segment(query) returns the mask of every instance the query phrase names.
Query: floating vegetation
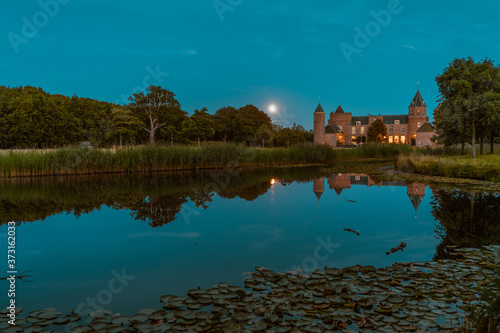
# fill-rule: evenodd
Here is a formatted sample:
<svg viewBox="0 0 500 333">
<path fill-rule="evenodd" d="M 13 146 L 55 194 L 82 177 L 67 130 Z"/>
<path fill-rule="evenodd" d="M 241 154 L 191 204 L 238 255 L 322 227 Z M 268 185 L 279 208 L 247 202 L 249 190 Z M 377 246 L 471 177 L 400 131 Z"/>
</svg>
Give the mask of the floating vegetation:
<svg viewBox="0 0 500 333">
<path fill-rule="evenodd" d="M 51 330 L 59 330 L 57 326 L 72 324 L 71 332 L 273 332 L 336 332 L 410 332 L 455 331 L 468 325 L 466 309 L 480 301 L 478 287 L 487 286 L 496 275 L 493 268 L 500 261 L 500 246 L 488 246 L 481 249 L 457 249 L 459 260 L 444 260 L 424 262 L 401 263 L 385 268 L 358 265 L 341 269 L 328 267 L 305 274 L 298 271 L 279 273 L 260 267 L 244 279 L 245 288 L 224 283 L 219 283 L 206 290 L 198 289 L 189 290 L 186 297 L 167 295 L 160 297 L 161 309 L 148 308 L 140 310 L 131 317 L 113 316 L 111 311 L 103 310 L 95 311 L 82 318 L 77 314 L 64 315 L 54 311 L 34 311 L 16 322 L 24 328 L 24 332 L 47 332 Z M 15 330 L 9 327 L 6 319 L 1 319 L 0 326 L 1 331 L 21 331 L 20 326 Z M 17 313 L 23 312 L 19 307 Z"/>
</svg>

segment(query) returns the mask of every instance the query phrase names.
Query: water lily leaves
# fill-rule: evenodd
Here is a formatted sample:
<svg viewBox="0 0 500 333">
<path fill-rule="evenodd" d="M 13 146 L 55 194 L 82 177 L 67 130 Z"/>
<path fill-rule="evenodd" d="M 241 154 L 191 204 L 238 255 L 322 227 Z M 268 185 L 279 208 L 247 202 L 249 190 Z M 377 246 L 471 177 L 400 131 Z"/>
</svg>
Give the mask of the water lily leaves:
<svg viewBox="0 0 500 333">
<path fill-rule="evenodd" d="M 111 323 L 115 325 L 122 326 L 129 323 L 129 317 L 125 316 L 119 316 L 121 317 L 116 317 L 111 319 Z"/>
<path fill-rule="evenodd" d="M 91 317 L 97 318 L 101 317 L 104 317 L 112 314 L 113 313 L 109 310 L 104 310 L 105 309 L 101 310 L 97 310 L 93 311 L 88 314 Z"/>
<path fill-rule="evenodd" d="M 387 302 L 394 304 L 399 304 L 404 303 L 405 300 L 401 296 L 397 295 L 392 295 L 387 298 Z"/>
<path fill-rule="evenodd" d="M 135 315 L 130 317 L 129 319 L 130 323 L 135 323 L 146 322 L 148 320 L 148 316 L 144 314 L 137 314 Z"/>
<path fill-rule="evenodd" d="M 304 332 L 317 332 L 341 330 L 345 332 L 391 331 L 422 332 L 430 330 L 453 330 L 460 326 L 460 318 L 466 317 L 464 311 L 455 307 L 462 305 L 461 300 L 467 299 L 471 302 L 479 301 L 478 292 L 474 288 L 487 283 L 496 273 L 484 265 L 497 263 L 500 259 L 500 247 L 482 250 L 465 251 L 462 261 L 446 260 L 431 262 L 400 264 L 381 269 L 370 266 L 353 266 L 342 269 L 326 268 L 305 275 L 297 271 L 277 273 L 261 267 L 243 280 L 247 289 L 225 283 L 219 283 L 206 290 L 192 289 L 187 292 L 187 298 L 171 295 L 159 297 L 164 310 L 151 308 L 139 310 L 134 316 L 108 318 L 110 311 L 102 310 L 91 313 L 92 322 L 74 329 L 80 330 L 116 332 L 127 331 L 146 331 L 171 332 L 181 331 L 204 332 L 262 332 L 268 330 L 279 332 L 289 332 L 299 329 Z M 78 314 L 62 316 L 62 313 L 51 311 L 33 311 L 24 319 L 19 318 L 19 324 L 32 325 L 25 331 L 39 331 L 51 324 L 62 325 L 82 319 Z"/>
<path fill-rule="evenodd" d="M 63 314 L 60 312 L 48 311 L 44 311 L 37 314 L 37 318 L 44 320 L 50 320 L 55 319 L 61 316 Z"/>
<path fill-rule="evenodd" d="M 24 329 L 23 333 L 24 332 L 28 333 L 35 332 L 42 332 L 44 328 L 44 327 L 38 325 L 34 325 Z M 1 330 L 2 329 L 6 328 L 12 325 L 8 324 L 4 327 L 0 326 Z M 2 330 L 3 332 L 5 331 L 3 330 Z"/>
</svg>

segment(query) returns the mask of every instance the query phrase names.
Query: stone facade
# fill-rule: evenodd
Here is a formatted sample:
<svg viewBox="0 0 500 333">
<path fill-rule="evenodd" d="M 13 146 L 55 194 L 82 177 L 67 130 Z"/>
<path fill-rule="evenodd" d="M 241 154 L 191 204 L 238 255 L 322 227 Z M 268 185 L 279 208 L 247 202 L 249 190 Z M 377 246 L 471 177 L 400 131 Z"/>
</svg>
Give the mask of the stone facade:
<svg viewBox="0 0 500 333">
<path fill-rule="evenodd" d="M 366 139 L 369 126 L 377 119 L 381 119 L 387 127 L 387 136 L 384 138 L 385 142 L 397 144 L 423 145 L 428 145 L 430 139 L 435 133 L 428 138 L 426 134 L 418 134 L 422 137 L 421 141 L 417 139 L 417 131 L 426 123 L 431 126 L 428 122 L 427 107 L 419 91 L 418 90 L 409 107 L 408 114 L 400 115 L 382 115 L 354 116 L 349 112 L 345 112 L 340 105 L 335 112 L 331 112 L 327 124 L 325 124 L 325 113 L 320 103 L 314 114 L 314 142 L 318 144 L 325 144 L 332 147 L 340 145 L 350 145 L 356 142 L 358 138 Z"/>
</svg>

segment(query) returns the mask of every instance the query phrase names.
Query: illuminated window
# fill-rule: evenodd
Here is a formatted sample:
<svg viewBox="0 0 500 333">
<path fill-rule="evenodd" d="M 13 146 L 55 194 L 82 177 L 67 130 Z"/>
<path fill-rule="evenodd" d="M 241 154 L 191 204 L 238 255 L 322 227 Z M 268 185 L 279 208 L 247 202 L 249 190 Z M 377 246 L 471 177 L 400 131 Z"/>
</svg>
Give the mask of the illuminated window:
<svg viewBox="0 0 500 333">
<path fill-rule="evenodd" d="M 360 181 L 360 176 L 355 176 L 355 180 L 358 181 Z"/>
<path fill-rule="evenodd" d="M 393 136 L 389 136 L 389 143 L 393 143 Z"/>
<path fill-rule="evenodd" d="M 362 125 L 361 124 L 361 121 L 357 121 L 356 124 L 358 126 Z"/>
<path fill-rule="evenodd" d="M 417 128 L 420 128 L 421 124 L 421 122 L 417 122 Z"/>
<path fill-rule="evenodd" d="M 388 133 L 393 133 L 393 128 L 391 125 L 388 130 Z"/>
<path fill-rule="evenodd" d="M 399 136 L 395 136 L 394 139 L 394 143 L 398 144 L 399 142 Z"/>
<path fill-rule="evenodd" d="M 400 139 L 401 143 L 401 144 L 405 144 L 406 142 L 406 136 L 402 135 L 404 136 L 401 136 L 401 141 Z"/>
<path fill-rule="evenodd" d="M 400 124 L 400 120 L 395 120 L 395 125 L 399 125 Z"/>
<path fill-rule="evenodd" d="M 365 126 L 361 127 L 361 134 L 364 134 L 365 132 L 365 127 L 363 127 Z"/>
<path fill-rule="evenodd" d="M 352 127 L 352 134 L 356 134 L 356 127 Z"/>
<path fill-rule="evenodd" d="M 352 136 L 351 139 L 351 141 L 354 141 L 352 142 L 356 141 L 356 137 L 354 136 Z"/>
</svg>

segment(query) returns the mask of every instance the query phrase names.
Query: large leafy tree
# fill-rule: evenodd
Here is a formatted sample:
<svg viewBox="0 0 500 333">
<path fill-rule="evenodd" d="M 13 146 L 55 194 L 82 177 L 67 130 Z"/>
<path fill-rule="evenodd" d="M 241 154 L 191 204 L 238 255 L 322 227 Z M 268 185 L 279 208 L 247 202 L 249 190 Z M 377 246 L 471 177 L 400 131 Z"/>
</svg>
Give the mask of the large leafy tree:
<svg viewBox="0 0 500 333">
<path fill-rule="evenodd" d="M 280 125 L 273 125 L 273 137 L 274 145 L 277 146 L 288 147 L 295 144 L 306 142 L 313 142 L 313 133 L 310 131 L 306 131 L 302 125 L 298 125 L 294 123 L 292 127 L 284 127 Z"/>
<path fill-rule="evenodd" d="M 94 127 L 87 131 L 86 135 L 88 140 L 93 143 L 94 147 L 101 147 L 106 145 L 110 142 L 112 137 L 115 130 L 113 125 L 113 121 L 109 119 L 102 119 L 96 127 Z"/>
<path fill-rule="evenodd" d="M 135 93 L 128 99 L 131 101 L 130 108 L 134 111 L 137 116 L 143 120 L 145 125 L 143 128 L 149 135 L 150 142 L 153 146 L 155 143 L 155 135 L 158 130 L 168 125 L 172 125 L 178 120 L 176 119 L 183 117 L 185 113 L 181 109 L 180 103 L 175 98 L 174 93 L 159 86 L 151 85 L 143 92 Z"/>
<path fill-rule="evenodd" d="M 265 125 L 261 125 L 257 131 L 256 135 L 255 136 L 256 140 L 261 143 L 263 148 L 266 146 L 266 142 L 268 145 L 273 139 L 273 133 L 269 127 Z"/>
<path fill-rule="evenodd" d="M 234 121 L 234 140 L 238 142 L 253 142 L 256 134 L 259 128 L 263 125 L 271 127 L 271 120 L 269 116 L 264 112 L 260 110 L 256 107 L 252 105 L 248 105 L 238 109 L 235 116 Z"/>
<path fill-rule="evenodd" d="M 385 125 L 381 119 L 376 119 L 369 127 L 367 131 L 367 137 L 368 141 L 375 141 L 380 142 L 384 141 L 384 138 L 387 134 L 387 129 Z"/>
<path fill-rule="evenodd" d="M 438 138 L 438 142 L 446 146 L 450 146 L 460 142 L 462 149 L 462 154 L 465 154 L 465 143 L 470 141 L 469 127 L 465 123 L 463 117 L 461 117 L 459 112 L 455 110 L 453 105 L 449 104 L 446 108 L 441 102 L 434 112 L 434 117 L 436 129 L 439 134 Z"/>
<path fill-rule="evenodd" d="M 463 141 L 463 136 L 469 134 L 472 147 L 472 157 L 476 158 L 476 140 L 478 130 L 481 135 L 485 135 L 489 127 L 488 123 L 495 120 L 499 111 L 498 104 L 500 97 L 500 71 L 491 60 L 487 59 L 477 62 L 470 57 L 454 60 L 436 80 L 439 90 L 440 109 L 445 110 L 438 114 L 437 124 L 440 135 L 446 136 L 446 140 Z M 444 126 L 448 123 L 455 124 L 452 128 Z M 453 129 L 458 130 L 454 134 Z"/>
<path fill-rule="evenodd" d="M 235 134 L 235 124 L 234 120 L 237 112 L 236 108 L 230 106 L 228 107 L 224 107 L 216 111 L 213 117 L 214 119 L 214 123 L 215 135 L 217 139 L 221 139 L 225 142 L 232 140 Z"/>
<path fill-rule="evenodd" d="M 198 143 L 198 147 L 200 147 L 200 140 L 206 140 L 212 138 L 215 132 L 214 129 L 214 121 L 211 115 L 207 113 L 207 109 L 203 108 L 202 110 L 195 110 L 193 115 L 187 119 L 182 123 L 183 133 L 187 138 L 192 139 L 196 138 Z"/>
<path fill-rule="evenodd" d="M 79 121 L 67 106 L 66 102 L 61 96 L 51 95 L 38 88 L 27 86 L 28 87 L 10 88 L 3 88 L 0 94 L 0 127 L 1 131 L 0 140 L 0 145 L 4 148 L 31 148 L 60 147 L 74 142 L 78 138 L 77 134 Z"/>
<path fill-rule="evenodd" d="M 140 119 L 132 114 L 131 111 L 124 107 L 118 106 L 113 109 L 111 114 L 114 132 L 114 135 L 119 137 L 119 145 L 121 149 L 123 139 L 127 140 L 131 140 L 143 126 L 143 124 Z"/>
</svg>

